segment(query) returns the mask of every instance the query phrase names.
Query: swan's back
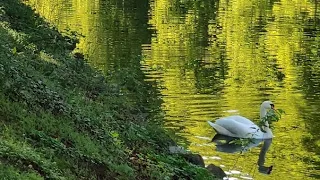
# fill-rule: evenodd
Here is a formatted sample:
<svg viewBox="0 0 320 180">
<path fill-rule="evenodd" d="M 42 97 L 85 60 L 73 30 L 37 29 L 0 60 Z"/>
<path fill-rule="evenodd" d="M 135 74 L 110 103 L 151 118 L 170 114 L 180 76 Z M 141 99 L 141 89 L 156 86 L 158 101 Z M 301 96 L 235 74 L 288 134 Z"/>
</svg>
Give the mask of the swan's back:
<svg viewBox="0 0 320 180">
<path fill-rule="evenodd" d="M 231 116 L 227 117 L 224 117 L 219 119 L 214 123 L 209 123 L 217 132 L 219 134 L 225 135 L 233 137 L 244 138 L 263 138 L 259 136 L 262 136 L 260 128 L 247 118 L 240 116 Z"/>
<path fill-rule="evenodd" d="M 217 120 L 216 121 L 217 124 L 219 124 L 219 122 L 227 120 L 228 122 L 228 120 L 232 120 L 242 124 L 251 125 L 255 125 L 253 122 L 246 118 L 238 115 L 234 115 L 236 116 L 230 116 L 221 118 Z"/>
</svg>

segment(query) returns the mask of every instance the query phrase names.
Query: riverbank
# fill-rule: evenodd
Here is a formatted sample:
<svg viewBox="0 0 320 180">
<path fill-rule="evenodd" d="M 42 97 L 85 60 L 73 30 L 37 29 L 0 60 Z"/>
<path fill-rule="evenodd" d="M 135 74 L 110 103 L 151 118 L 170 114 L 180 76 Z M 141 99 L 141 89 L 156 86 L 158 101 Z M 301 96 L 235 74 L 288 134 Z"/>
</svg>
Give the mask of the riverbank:
<svg viewBox="0 0 320 180">
<path fill-rule="evenodd" d="M 125 69 L 105 75 L 90 66 L 80 53 L 73 53 L 77 40 L 73 33 L 68 36 L 63 36 L 53 27 L 36 14 L 28 7 L 16 0 L 0 2 L 0 133 L 0 177 L 7 179 L 214 179 L 204 168 L 189 164 L 181 156 L 169 154 L 168 147 L 175 144 L 163 127 L 161 112 L 159 108 L 161 101 L 157 98 L 155 90 L 140 77 L 144 75 L 139 70 L 139 56 L 130 69 Z"/>
</svg>

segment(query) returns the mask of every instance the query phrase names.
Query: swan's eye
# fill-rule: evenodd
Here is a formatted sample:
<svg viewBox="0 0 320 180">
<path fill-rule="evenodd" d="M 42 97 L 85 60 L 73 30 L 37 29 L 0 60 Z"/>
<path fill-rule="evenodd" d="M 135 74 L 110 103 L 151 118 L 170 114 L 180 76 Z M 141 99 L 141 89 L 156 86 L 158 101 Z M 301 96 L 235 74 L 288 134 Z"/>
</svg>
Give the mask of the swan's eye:
<svg viewBox="0 0 320 180">
<path fill-rule="evenodd" d="M 274 104 L 270 104 L 272 109 L 274 109 Z"/>
</svg>

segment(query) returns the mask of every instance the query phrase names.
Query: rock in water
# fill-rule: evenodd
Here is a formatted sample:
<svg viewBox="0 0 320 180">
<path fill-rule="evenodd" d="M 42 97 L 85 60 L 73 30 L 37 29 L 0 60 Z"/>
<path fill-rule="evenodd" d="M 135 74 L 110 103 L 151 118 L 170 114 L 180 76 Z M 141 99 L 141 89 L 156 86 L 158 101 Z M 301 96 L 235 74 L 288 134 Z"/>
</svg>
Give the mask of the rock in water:
<svg viewBox="0 0 320 180">
<path fill-rule="evenodd" d="M 183 156 L 187 161 L 191 163 L 199 166 L 204 168 L 205 166 L 204 160 L 203 159 L 201 155 L 197 154 L 182 154 L 182 158 Z"/>
<path fill-rule="evenodd" d="M 210 172 L 216 177 L 220 179 L 222 179 L 227 176 L 225 172 L 219 167 L 212 164 L 210 164 L 205 168 L 207 168 L 209 172 Z"/>
</svg>

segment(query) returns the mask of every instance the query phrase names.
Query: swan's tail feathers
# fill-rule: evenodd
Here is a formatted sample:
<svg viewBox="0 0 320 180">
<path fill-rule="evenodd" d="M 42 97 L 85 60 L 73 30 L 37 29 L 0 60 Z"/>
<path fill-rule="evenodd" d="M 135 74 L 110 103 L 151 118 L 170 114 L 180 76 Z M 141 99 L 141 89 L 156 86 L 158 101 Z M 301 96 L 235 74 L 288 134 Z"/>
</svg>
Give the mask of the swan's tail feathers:
<svg viewBox="0 0 320 180">
<path fill-rule="evenodd" d="M 210 123 L 208 124 L 214 128 L 216 124 L 209 121 L 206 122 Z"/>
<path fill-rule="evenodd" d="M 209 125 L 219 134 L 220 134 L 228 136 L 234 137 L 234 134 L 233 134 L 229 131 L 223 127 L 217 124 L 213 123 L 209 121 L 208 120 Z"/>
<path fill-rule="evenodd" d="M 219 134 L 223 134 L 220 132 L 222 132 L 224 128 L 219 125 L 215 123 L 213 123 L 209 121 L 208 122 L 211 127 L 213 127 L 213 129 Z"/>
</svg>

